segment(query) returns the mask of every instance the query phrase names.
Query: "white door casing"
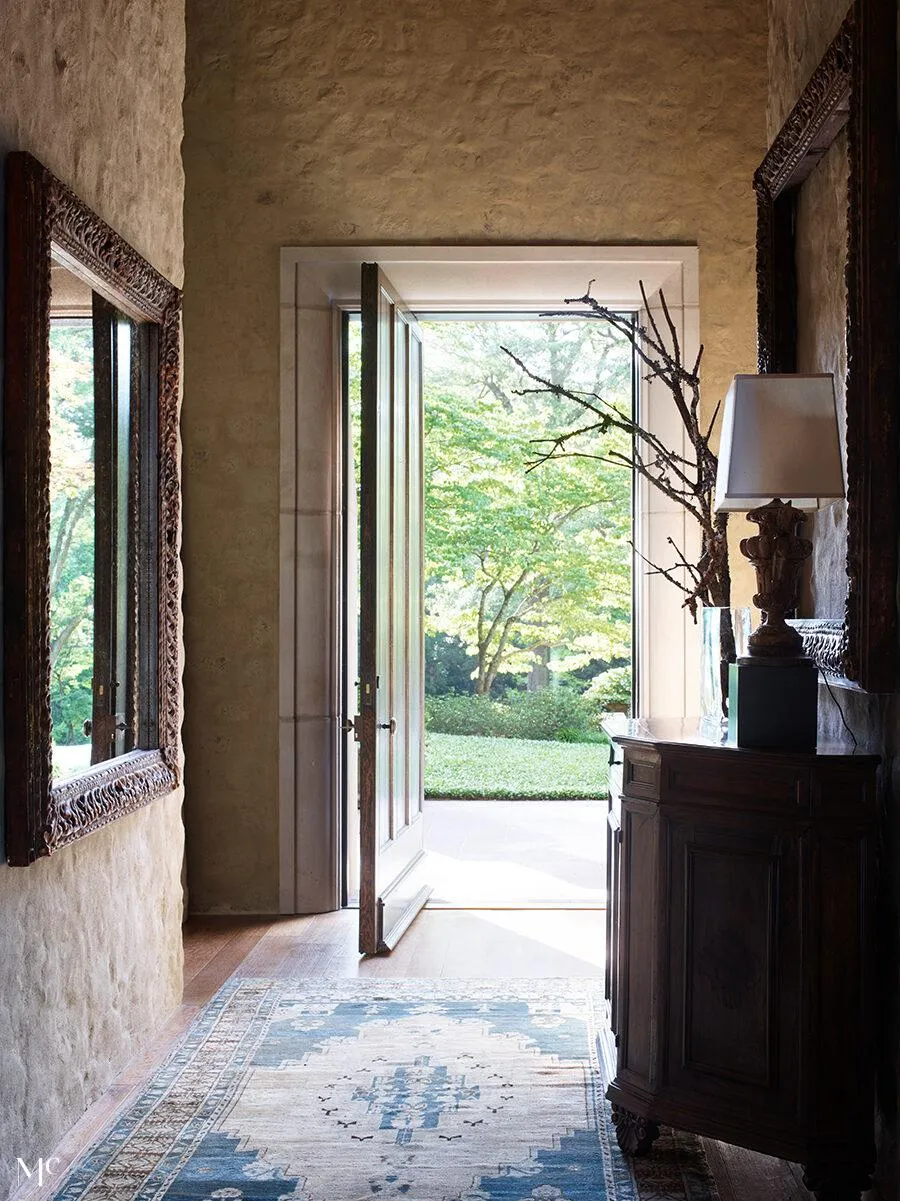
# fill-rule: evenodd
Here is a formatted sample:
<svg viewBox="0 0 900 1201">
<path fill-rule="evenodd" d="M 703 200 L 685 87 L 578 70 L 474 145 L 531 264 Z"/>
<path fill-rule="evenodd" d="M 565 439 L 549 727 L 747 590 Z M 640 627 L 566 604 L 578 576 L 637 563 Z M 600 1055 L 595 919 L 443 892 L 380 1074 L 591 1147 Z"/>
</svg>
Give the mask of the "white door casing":
<svg viewBox="0 0 900 1201">
<path fill-rule="evenodd" d="M 340 378 L 341 311 L 359 309 L 360 264 L 375 260 L 385 268 L 414 311 L 512 312 L 561 308 L 560 300 L 583 294 L 589 280 L 595 279 L 591 294 L 612 307 L 640 310 L 639 279 L 650 296 L 663 287 L 688 362 L 699 349 L 699 259 L 697 247 L 531 247 L 369 247 L 284 248 L 281 253 L 280 563 L 278 641 L 279 717 L 279 908 L 282 913 L 326 912 L 340 907 L 341 856 L 340 787 L 341 716 L 340 675 L 342 492 L 343 479 Z M 698 712 L 699 636 L 674 587 L 658 577 L 648 577 L 639 561 L 635 567 L 639 711 L 645 716 L 687 716 Z M 668 535 L 689 555 L 695 533 L 677 505 L 644 485 L 638 487 L 635 520 L 636 544 L 648 558 L 672 561 L 665 552 Z M 639 399 L 641 418 L 668 440 L 682 437 L 667 390 L 642 380 Z"/>
</svg>

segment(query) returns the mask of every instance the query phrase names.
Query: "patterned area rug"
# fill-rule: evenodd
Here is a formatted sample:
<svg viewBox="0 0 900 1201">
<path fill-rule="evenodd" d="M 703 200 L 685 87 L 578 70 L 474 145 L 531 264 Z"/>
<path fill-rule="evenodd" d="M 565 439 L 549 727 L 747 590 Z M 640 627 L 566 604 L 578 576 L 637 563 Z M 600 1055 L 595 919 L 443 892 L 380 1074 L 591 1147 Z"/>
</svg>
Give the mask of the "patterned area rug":
<svg viewBox="0 0 900 1201">
<path fill-rule="evenodd" d="M 717 1196 L 698 1140 L 665 1130 L 648 1158 L 628 1162 L 616 1147 L 597 1050 L 601 1004 L 591 981 L 236 981 L 227 983 L 194 1022 L 183 1041 L 106 1135 L 77 1163 L 56 1195 L 59 1201 L 365 1201 L 404 1198 L 408 1201 L 712 1201 Z"/>
</svg>

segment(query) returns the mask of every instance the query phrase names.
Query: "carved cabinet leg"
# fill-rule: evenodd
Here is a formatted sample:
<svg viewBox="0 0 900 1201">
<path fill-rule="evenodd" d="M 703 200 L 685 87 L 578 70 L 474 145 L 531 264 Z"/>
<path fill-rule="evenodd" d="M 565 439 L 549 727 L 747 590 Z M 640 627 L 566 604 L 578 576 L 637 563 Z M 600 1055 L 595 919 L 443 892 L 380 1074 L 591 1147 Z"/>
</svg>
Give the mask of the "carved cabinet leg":
<svg viewBox="0 0 900 1201">
<path fill-rule="evenodd" d="M 612 1110 L 612 1119 L 615 1126 L 618 1145 L 625 1154 L 631 1156 L 642 1156 L 649 1153 L 655 1140 L 659 1134 L 659 1124 L 614 1104 Z"/>
<path fill-rule="evenodd" d="M 845 1162 L 841 1163 L 811 1162 L 805 1165 L 803 1178 L 805 1186 L 812 1192 L 817 1201 L 860 1201 L 861 1193 L 872 1187 L 871 1164 Z"/>
</svg>

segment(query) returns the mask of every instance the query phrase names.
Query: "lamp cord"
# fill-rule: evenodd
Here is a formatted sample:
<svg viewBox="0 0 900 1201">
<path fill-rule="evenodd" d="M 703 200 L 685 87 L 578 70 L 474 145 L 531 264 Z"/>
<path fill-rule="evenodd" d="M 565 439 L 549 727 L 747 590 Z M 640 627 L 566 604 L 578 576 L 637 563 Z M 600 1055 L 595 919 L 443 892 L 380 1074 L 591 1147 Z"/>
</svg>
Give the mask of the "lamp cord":
<svg viewBox="0 0 900 1201">
<path fill-rule="evenodd" d="M 852 741 L 854 749 L 858 749 L 858 741 L 853 731 L 846 720 L 843 710 L 826 675 L 823 673 L 822 678 L 827 688 L 832 700 L 837 708 L 843 725 L 850 737 Z"/>
</svg>

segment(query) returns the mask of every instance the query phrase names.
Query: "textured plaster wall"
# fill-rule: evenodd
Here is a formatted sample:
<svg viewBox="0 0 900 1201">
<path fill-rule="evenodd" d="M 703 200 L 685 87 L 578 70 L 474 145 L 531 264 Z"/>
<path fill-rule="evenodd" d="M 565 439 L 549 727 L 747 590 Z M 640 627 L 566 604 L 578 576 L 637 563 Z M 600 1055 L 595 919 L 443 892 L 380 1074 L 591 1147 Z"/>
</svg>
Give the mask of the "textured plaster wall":
<svg viewBox="0 0 900 1201">
<path fill-rule="evenodd" d="M 769 140 L 774 138 L 836 33 L 849 8 L 849 0 L 768 0 L 769 28 L 768 54 L 769 84 L 767 105 Z"/>
<path fill-rule="evenodd" d="M 897 883 L 900 854 L 894 809 L 900 785 L 897 766 L 900 741 L 900 709 L 897 695 L 874 696 L 841 689 L 837 699 L 862 748 L 882 755 L 883 763 L 880 889 L 877 938 L 878 972 L 876 1137 L 878 1151 L 877 1196 L 893 1201 L 900 1196 L 900 1175 L 897 1162 L 898 1000 Z M 841 312 L 839 275 L 844 249 L 846 210 L 841 202 L 846 193 L 846 170 L 841 145 L 837 142 L 805 186 L 800 209 L 798 264 L 823 291 L 819 304 L 802 304 L 800 347 L 805 365 L 814 363 L 819 370 L 840 370 L 847 363 Z M 769 0 L 769 133 L 774 136 L 840 25 L 848 7 L 845 0 Z M 842 513 L 839 509 L 833 530 L 823 529 L 821 516 L 815 535 L 826 534 L 826 545 L 820 553 L 819 567 L 822 571 L 831 555 L 832 590 L 841 579 L 838 566 L 843 545 Z M 820 738 L 845 738 L 840 714 L 830 695 L 821 687 L 819 702 Z"/>
<path fill-rule="evenodd" d="M 16 1159 L 51 1155 L 55 1143 L 181 1000 L 181 867 L 183 848 L 180 794 L 174 794 L 27 869 L 0 866 L 0 1197 L 15 1184 Z M 182 284 L 183 265 L 181 136 L 184 50 L 184 0 L 58 0 L 40 5 L 32 0 L 5 0 L 0 12 L 0 154 L 19 148 L 33 152 L 173 281 Z"/>
<path fill-rule="evenodd" d="M 278 247 L 285 244 L 459 242 L 686 242 L 700 246 L 704 385 L 711 402 L 722 393 L 732 372 L 755 367 L 754 202 L 749 180 L 765 149 L 766 14 L 762 0 L 594 0 L 581 6 L 558 0 L 269 0 L 189 0 L 186 122 L 186 400 L 185 404 L 187 712 L 189 875 L 192 903 L 197 909 L 273 910 L 277 903 L 277 638 L 279 390 Z"/>
</svg>

